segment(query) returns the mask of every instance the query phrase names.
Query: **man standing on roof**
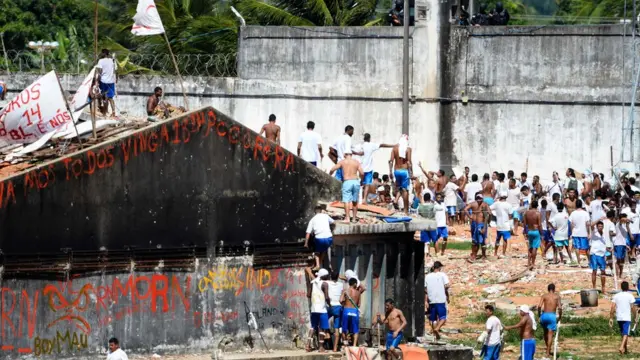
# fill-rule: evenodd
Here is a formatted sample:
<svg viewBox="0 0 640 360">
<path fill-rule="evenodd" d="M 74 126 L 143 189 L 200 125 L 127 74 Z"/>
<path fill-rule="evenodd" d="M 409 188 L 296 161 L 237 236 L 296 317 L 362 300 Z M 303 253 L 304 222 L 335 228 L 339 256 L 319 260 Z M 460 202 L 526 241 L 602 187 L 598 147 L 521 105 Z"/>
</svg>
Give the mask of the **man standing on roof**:
<svg viewBox="0 0 640 360">
<path fill-rule="evenodd" d="M 363 202 L 368 202 L 369 187 L 373 182 L 373 156 L 374 152 L 381 148 L 392 148 L 395 146 L 391 144 L 377 143 L 371 143 L 371 135 L 368 133 L 364 133 L 364 143 L 362 146 L 363 151 L 362 164 L 364 175 L 363 186 L 364 184 L 364 198 Z"/>
<path fill-rule="evenodd" d="M 351 223 L 350 212 L 351 208 L 353 208 L 353 221 L 356 222 L 358 221 L 357 215 L 360 186 L 360 181 L 364 176 L 364 172 L 359 162 L 352 158 L 352 151 L 349 149 L 344 152 L 344 159 L 336 164 L 330 171 L 330 175 L 331 175 L 338 170 L 341 170 L 343 179 L 342 192 L 342 198 L 345 208 L 345 223 Z"/>
<path fill-rule="evenodd" d="M 314 248 L 315 266 L 314 270 L 320 269 L 325 256 L 333 241 L 332 236 L 331 228 L 334 221 L 331 217 L 323 212 L 323 207 L 320 205 L 316 205 L 315 210 L 316 214 L 310 221 L 307 228 L 304 247 L 308 248 L 309 244 L 308 243 L 312 233 L 314 236 Z"/>
<path fill-rule="evenodd" d="M 313 165 L 316 166 L 321 163 L 323 158 L 322 147 L 322 138 L 318 133 L 314 131 L 315 124 L 312 120 L 307 123 L 307 130 L 300 135 L 297 150 L 297 155 Z"/>
<path fill-rule="evenodd" d="M 103 49 L 100 55 L 100 60 L 98 61 L 96 74 L 100 80 L 99 85 L 102 94 L 107 103 L 102 107 L 102 112 L 105 117 L 108 112 L 108 106 L 110 103 L 112 110 L 111 116 L 116 118 L 116 110 L 114 98 L 116 91 L 116 66 L 115 59 L 109 57 L 109 49 Z"/>
<path fill-rule="evenodd" d="M 354 130 L 353 126 L 347 125 L 345 128 L 345 133 L 339 137 L 329 149 L 329 157 L 336 165 L 345 158 L 344 154 L 348 151 L 353 154 L 352 145 L 352 141 L 351 137 L 353 136 Z M 343 173 L 342 169 L 338 169 L 335 176 L 338 180 L 343 181 Z M 363 155 L 363 153 L 356 153 L 356 155 Z"/>
<path fill-rule="evenodd" d="M 267 139 L 280 145 L 280 133 L 281 129 L 280 126 L 276 125 L 276 116 L 273 114 L 271 114 L 268 119 L 268 123 L 263 126 L 260 131 L 260 135 L 264 135 Z"/>
<path fill-rule="evenodd" d="M 395 178 L 396 188 L 402 196 L 405 214 L 408 214 L 409 210 L 409 191 L 410 179 L 413 177 L 411 156 L 412 150 L 409 144 L 408 135 L 403 134 L 397 144 L 393 148 L 389 162 L 389 175 L 391 179 Z"/>
</svg>

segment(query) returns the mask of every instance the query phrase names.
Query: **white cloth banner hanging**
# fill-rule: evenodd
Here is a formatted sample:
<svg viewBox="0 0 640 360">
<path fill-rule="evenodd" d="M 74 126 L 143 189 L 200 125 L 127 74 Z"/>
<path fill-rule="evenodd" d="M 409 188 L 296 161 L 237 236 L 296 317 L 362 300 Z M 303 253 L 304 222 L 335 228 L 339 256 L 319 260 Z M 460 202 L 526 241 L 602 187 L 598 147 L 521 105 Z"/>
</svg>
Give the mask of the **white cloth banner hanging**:
<svg viewBox="0 0 640 360">
<path fill-rule="evenodd" d="M 84 107 L 85 107 L 90 103 L 88 99 L 95 74 L 96 68 L 95 66 L 84 79 L 80 86 L 75 93 L 70 103 L 69 102 L 69 107 L 73 112 L 73 118 L 75 122 L 79 122 L 79 117 L 83 111 Z"/>
<path fill-rule="evenodd" d="M 72 122 L 72 117 L 67 108 L 63 93 L 55 71 L 51 71 L 34 82 L 8 103 L 0 112 L 0 146 L 19 143 L 33 143 L 47 134 L 57 130 Z"/>
<path fill-rule="evenodd" d="M 138 0 L 136 14 L 133 18 L 134 24 L 131 31 L 133 35 L 142 36 L 162 34 L 165 32 L 159 13 L 153 0 Z"/>
</svg>

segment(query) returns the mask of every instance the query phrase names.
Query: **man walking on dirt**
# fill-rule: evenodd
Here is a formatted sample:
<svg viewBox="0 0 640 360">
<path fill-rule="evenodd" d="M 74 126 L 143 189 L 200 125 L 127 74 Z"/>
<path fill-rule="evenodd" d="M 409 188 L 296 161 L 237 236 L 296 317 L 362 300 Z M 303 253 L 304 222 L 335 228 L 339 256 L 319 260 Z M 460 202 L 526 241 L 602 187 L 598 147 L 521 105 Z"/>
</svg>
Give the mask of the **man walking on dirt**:
<svg viewBox="0 0 640 360">
<path fill-rule="evenodd" d="M 537 251 L 541 243 L 541 215 L 538 209 L 538 200 L 533 200 L 530 205 L 530 209 L 526 210 L 523 217 L 525 228 L 527 228 L 528 248 L 528 265 L 531 270 L 534 268 L 537 255 Z"/>
<path fill-rule="evenodd" d="M 342 193 L 342 198 L 345 208 L 345 223 L 351 223 L 350 212 L 351 208 L 353 208 L 353 221 L 356 222 L 358 221 L 357 215 L 360 186 L 360 182 L 364 176 L 364 172 L 360 162 L 352 158 L 352 151 L 349 149 L 344 152 L 344 159 L 336 164 L 330 171 L 330 176 L 337 170 L 341 169 L 343 178 Z"/>
<path fill-rule="evenodd" d="M 386 299 L 385 304 L 385 315 L 383 319 L 379 313 L 376 318 L 376 319 L 372 325 L 372 329 L 377 324 L 387 324 L 388 330 L 386 337 L 386 360 L 397 360 L 402 358 L 401 351 L 399 345 L 403 336 L 402 332 L 407 325 L 407 322 L 401 310 L 396 308 L 393 299 Z"/>
<path fill-rule="evenodd" d="M 441 271 L 443 264 L 439 261 L 435 261 L 431 272 L 425 276 L 425 300 L 428 304 L 428 316 L 432 331 L 436 339 L 440 339 L 440 330 L 447 320 L 447 303 L 449 303 L 449 295 L 448 290 L 450 285 L 450 281 L 445 273 Z"/>
<path fill-rule="evenodd" d="M 260 135 L 264 135 L 267 139 L 276 143 L 276 144 L 280 144 L 280 133 L 281 127 L 275 124 L 276 120 L 276 116 L 272 113 L 269 117 L 268 123 L 261 128 Z"/>
<path fill-rule="evenodd" d="M 472 262 L 477 259 L 478 250 L 481 249 L 481 258 L 486 259 L 486 240 L 488 227 L 491 211 L 488 204 L 484 202 L 482 194 L 476 194 L 476 201 L 465 206 L 463 214 L 470 217 L 471 223 L 472 249 L 471 255 L 469 261 Z"/>
<path fill-rule="evenodd" d="M 520 329 L 521 347 L 521 354 L 520 356 L 521 360 L 533 360 L 536 346 L 536 342 L 534 334 L 536 327 L 534 316 L 527 305 L 520 306 L 519 312 L 521 319 L 518 324 L 505 327 L 505 330 Z"/>
<path fill-rule="evenodd" d="M 553 337 L 554 333 L 557 329 L 557 323 L 562 319 L 562 313 L 561 298 L 555 291 L 555 285 L 552 283 L 548 285 L 548 293 L 541 297 L 538 307 L 538 313 L 541 325 L 543 327 L 544 335 L 543 335 L 546 347 L 546 356 L 551 357 L 551 349 L 553 342 Z M 558 312 L 558 316 L 556 318 L 556 311 Z"/>
<path fill-rule="evenodd" d="M 411 156 L 412 150 L 408 142 L 408 136 L 403 134 L 398 142 L 398 144 L 393 147 L 389 163 L 389 176 L 392 181 L 395 179 L 396 189 L 402 196 L 404 208 L 404 213 L 409 214 L 409 191 L 410 179 L 413 177 Z"/>
</svg>

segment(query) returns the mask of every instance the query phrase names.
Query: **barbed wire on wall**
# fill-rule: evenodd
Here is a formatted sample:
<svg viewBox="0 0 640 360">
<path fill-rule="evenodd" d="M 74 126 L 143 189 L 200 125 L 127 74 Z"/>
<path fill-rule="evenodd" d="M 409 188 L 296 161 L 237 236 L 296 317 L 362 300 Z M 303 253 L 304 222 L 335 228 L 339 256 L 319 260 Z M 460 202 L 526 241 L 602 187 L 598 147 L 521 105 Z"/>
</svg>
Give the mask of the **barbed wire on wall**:
<svg viewBox="0 0 640 360">
<path fill-rule="evenodd" d="M 37 51 L 20 51 L 10 50 L 5 54 L 0 52 L 0 74 L 15 73 L 37 73 L 55 70 L 60 74 L 86 74 L 94 64 L 92 56 L 74 55 L 70 54 L 62 56 L 56 53 L 45 53 L 43 57 Z M 181 54 L 175 56 L 182 76 L 235 77 L 237 73 L 236 68 L 236 53 L 228 54 Z M 116 59 L 118 63 L 118 75 L 132 74 L 137 75 L 176 75 L 175 68 L 169 54 L 138 54 L 133 53 L 117 55 Z"/>
</svg>

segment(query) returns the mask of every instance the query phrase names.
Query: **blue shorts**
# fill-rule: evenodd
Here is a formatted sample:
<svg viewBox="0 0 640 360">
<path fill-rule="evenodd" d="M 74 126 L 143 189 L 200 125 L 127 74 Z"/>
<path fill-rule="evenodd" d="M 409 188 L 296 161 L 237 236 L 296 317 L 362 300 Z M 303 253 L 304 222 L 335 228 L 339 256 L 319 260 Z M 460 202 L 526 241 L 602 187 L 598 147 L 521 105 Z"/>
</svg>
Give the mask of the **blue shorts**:
<svg viewBox="0 0 640 360">
<path fill-rule="evenodd" d="M 568 219 L 567 224 L 568 222 L 568 237 L 571 238 L 572 236 L 571 223 Z"/>
<path fill-rule="evenodd" d="M 635 245 L 635 247 L 640 247 L 640 234 L 632 234 L 633 238 L 633 245 Z"/>
<path fill-rule="evenodd" d="M 407 169 L 400 169 L 394 171 L 394 175 L 396 183 L 397 188 L 403 190 L 407 190 L 409 189 L 410 181 L 409 173 Z"/>
<path fill-rule="evenodd" d="M 340 168 L 336 170 L 335 176 L 337 180 L 342 181 L 343 181 L 343 173 L 342 168 Z"/>
<path fill-rule="evenodd" d="M 544 241 L 546 242 L 550 242 L 554 241 L 553 236 L 553 234 L 551 230 L 542 230 L 542 236 Z"/>
<path fill-rule="evenodd" d="M 371 172 L 365 172 L 364 175 L 363 184 L 365 185 L 369 185 L 373 183 L 373 171 L 369 171 Z"/>
<path fill-rule="evenodd" d="M 514 211 L 512 215 L 514 220 L 521 221 L 522 221 L 522 218 L 519 212 L 517 211 L 518 210 Z"/>
<path fill-rule="evenodd" d="M 501 344 L 498 344 L 493 346 L 489 346 L 485 345 L 483 348 L 484 358 L 483 356 L 482 360 L 499 360 L 499 357 L 501 348 Z"/>
<path fill-rule="evenodd" d="M 342 189 L 342 202 L 346 203 L 351 202 L 357 203 L 359 195 L 360 187 L 360 180 L 347 180 L 343 182 Z"/>
<path fill-rule="evenodd" d="M 109 99 L 111 99 L 115 97 L 115 83 L 109 84 L 100 82 L 99 85 L 101 93 L 105 95 Z"/>
<path fill-rule="evenodd" d="M 573 240 L 573 247 L 576 249 L 581 250 L 585 250 L 589 249 L 589 243 L 587 238 L 585 237 L 575 237 L 574 235 Z"/>
<path fill-rule="evenodd" d="M 483 201 L 486 203 L 490 206 L 493 205 L 494 201 L 495 200 L 491 197 L 485 197 L 484 196 Z"/>
<path fill-rule="evenodd" d="M 3 93 L 4 89 L 4 88 L 1 84 L 0 86 L 0 95 Z"/>
<path fill-rule="evenodd" d="M 432 322 L 444 320 L 448 319 L 447 318 L 447 313 L 446 304 L 444 303 L 437 303 L 433 304 L 429 304 L 429 320 Z"/>
<path fill-rule="evenodd" d="M 534 339 L 525 339 L 527 340 L 522 340 L 521 347 L 521 360 L 533 360 L 536 348 L 536 340 Z"/>
<path fill-rule="evenodd" d="M 311 326 L 314 330 L 318 328 L 321 330 L 327 330 L 330 328 L 328 320 L 328 314 L 326 313 L 316 313 L 312 312 L 310 317 L 311 319 Z"/>
<path fill-rule="evenodd" d="M 541 241 L 541 235 L 539 231 L 537 230 L 532 230 L 527 232 L 528 241 L 529 249 L 537 249 L 540 247 Z"/>
<path fill-rule="evenodd" d="M 568 247 L 569 245 L 569 240 L 555 240 L 555 246 L 558 247 L 564 247 L 564 246 Z"/>
<path fill-rule="evenodd" d="M 341 320 L 341 316 L 343 307 L 341 305 L 337 305 L 335 306 L 331 306 L 328 310 L 328 316 L 329 318 L 333 317 L 333 328 L 336 330 L 340 328 L 342 323 Z"/>
<path fill-rule="evenodd" d="M 616 259 L 620 260 L 624 260 L 626 257 L 626 246 L 619 245 L 615 245 L 617 246 L 614 246 L 614 255 Z"/>
<path fill-rule="evenodd" d="M 547 312 L 546 313 L 542 313 L 540 317 L 540 322 L 543 329 L 555 331 L 557 330 L 556 313 Z"/>
<path fill-rule="evenodd" d="M 447 206 L 446 208 L 449 216 L 455 216 L 457 209 L 457 207 L 455 206 Z"/>
<path fill-rule="evenodd" d="M 354 334 L 359 334 L 359 313 L 358 309 L 352 308 L 343 308 L 342 317 L 342 333 L 345 334 L 351 333 Z"/>
<path fill-rule="evenodd" d="M 501 239 L 504 239 L 505 242 L 509 240 L 511 236 L 511 232 L 509 231 L 497 231 L 496 241 L 496 245 L 498 245 L 499 244 Z"/>
<path fill-rule="evenodd" d="M 445 225 L 444 227 L 439 227 L 437 228 L 438 234 L 438 238 L 442 238 L 447 239 L 448 237 L 448 229 Z"/>
<path fill-rule="evenodd" d="M 317 166 L 317 162 L 315 161 L 311 162 L 308 162 L 314 166 Z"/>
<path fill-rule="evenodd" d="M 471 222 L 471 226 L 472 244 L 475 245 L 485 245 L 486 234 L 484 230 L 484 223 L 478 223 L 474 221 Z"/>
<path fill-rule="evenodd" d="M 388 350 L 391 348 L 395 348 L 397 349 L 401 341 L 403 336 L 403 332 L 399 332 L 397 337 L 393 338 L 393 333 L 394 332 L 390 331 L 387 333 L 386 340 L 386 350 Z"/>
<path fill-rule="evenodd" d="M 594 271 L 596 271 L 599 269 L 603 272 L 605 271 L 606 265 L 606 260 L 604 256 L 599 256 L 591 254 L 590 256 L 589 263 L 590 268 Z"/>
<path fill-rule="evenodd" d="M 438 231 L 436 230 L 424 230 L 420 232 L 420 241 L 424 243 L 433 242 L 431 243 L 436 243 L 438 239 Z"/>
<path fill-rule="evenodd" d="M 318 253 L 322 253 L 327 251 L 331 246 L 333 241 L 332 242 L 332 237 L 330 238 L 326 238 L 322 239 L 316 238 L 314 240 L 314 251 Z"/>
<path fill-rule="evenodd" d="M 621 334 L 621 335 L 626 336 L 624 335 L 628 336 L 629 334 L 630 326 L 631 322 L 629 321 L 618 321 L 618 324 L 620 328 Z"/>
</svg>

